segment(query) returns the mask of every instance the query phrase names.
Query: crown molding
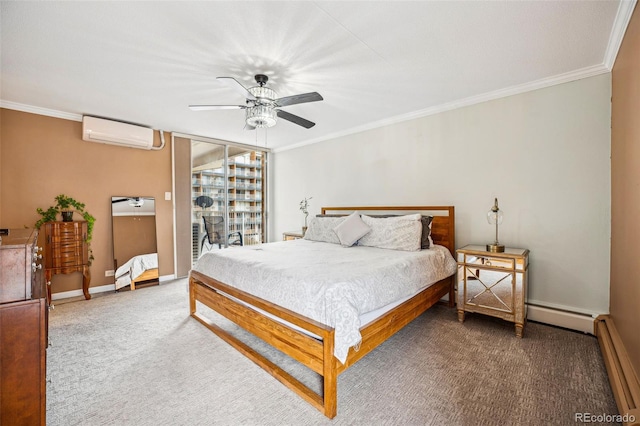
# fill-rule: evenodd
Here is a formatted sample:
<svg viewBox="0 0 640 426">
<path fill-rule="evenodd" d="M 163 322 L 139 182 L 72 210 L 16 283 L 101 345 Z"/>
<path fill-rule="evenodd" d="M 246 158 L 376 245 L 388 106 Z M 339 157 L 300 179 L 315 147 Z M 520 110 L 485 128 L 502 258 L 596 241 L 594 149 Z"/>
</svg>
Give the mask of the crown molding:
<svg viewBox="0 0 640 426">
<path fill-rule="evenodd" d="M 4 100 L 0 100 L 0 108 L 4 108 L 14 110 L 57 118 L 82 122 L 82 115 L 55 110 L 28 105 Z"/>
<path fill-rule="evenodd" d="M 592 66 L 527 83 L 474 96 L 405 114 L 373 122 L 344 131 L 330 134 L 319 138 L 307 140 L 280 148 L 274 148 L 272 152 L 277 153 L 293 149 L 366 131 L 432 115 L 501 98 L 507 97 L 578 80 L 611 72 L 603 63 L 599 65 Z"/>
<path fill-rule="evenodd" d="M 551 77 L 482 94 L 397 116 L 369 123 L 340 132 L 335 132 L 325 136 L 270 150 L 274 153 L 286 151 L 374 129 L 424 117 L 488 101 L 519 94 L 598 75 L 610 72 L 611 68 L 604 64 L 588 67 Z M 0 100 L 0 108 L 4 108 L 41 115 L 82 122 L 82 115 L 44 108 L 8 101 Z M 625 23 L 625 29 L 634 7 L 629 9 L 624 9 L 629 13 Z M 623 4 L 635 3 L 636 0 L 632 2 L 623 1 L 619 10 L 619 16 Z M 624 30 L 619 31 L 624 36 Z"/>
<path fill-rule="evenodd" d="M 605 53 L 604 64 L 610 72 L 612 70 L 618 53 L 622 43 L 627 28 L 635 7 L 637 0 L 622 0 L 619 5 L 610 36 L 608 45 Z"/>
</svg>

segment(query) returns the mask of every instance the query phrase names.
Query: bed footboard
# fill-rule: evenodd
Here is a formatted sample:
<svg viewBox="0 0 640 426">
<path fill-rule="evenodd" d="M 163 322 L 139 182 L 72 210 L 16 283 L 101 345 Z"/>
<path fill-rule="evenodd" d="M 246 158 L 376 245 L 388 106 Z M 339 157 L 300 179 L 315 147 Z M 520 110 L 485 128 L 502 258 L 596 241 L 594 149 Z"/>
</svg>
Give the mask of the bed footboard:
<svg viewBox="0 0 640 426">
<path fill-rule="evenodd" d="M 159 277 L 158 268 L 147 270 L 137 277 L 131 280 L 130 288 L 133 292 L 137 286 L 139 287 L 141 283 L 144 283 L 145 281 L 158 280 Z M 149 283 L 148 285 L 158 285 L 160 282 Z"/>
<path fill-rule="evenodd" d="M 189 281 L 190 305 L 190 315 L 289 388 L 295 392 L 329 418 L 335 417 L 337 410 L 337 362 L 333 354 L 334 348 L 334 329 L 229 286 L 192 270 Z M 323 394 L 319 395 L 275 364 L 244 343 L 203 316 L 196 311 L 196 300 L 298 361 L 323 377 Z M 322 340 L 316 339 L 285 325 L 256 310 L 250 308 L 234 298 L 278 317 L 319 336 Z"/>
<path fill-rule="evenodd" d="M 342 364 L 337 361 L 334 355 L 334 329 L 271 303 L 231 287 L 203 274 L 192 271 L 189 279 L 190 307 L 191 316 L 315 407 L 327 417 L 332 418 L 337 414 L 337 376 L 378 346 L 449 293 L 453 285 L 453 277 L 448 277 L 438 282 L 361 329 L 362 342 L 358 350 L 350 349 L 346 362 Z M 323 394 L 319 395 L 278 366 L 244 343 L 197 312 L 196 302 L 200 302 L 304 365 L 323 377 Z M 319 340 L 279 322 L 244 304 L 248 304 L 291 323 L 320 337 Z"/>
<path fill-rule="evenodd" d="M 424 290 L 417 295 L 393 309 L 374 321 L 364 326 L 360 329 L 362 340 L 359 349 L 350 348 L 347 359 L 344 364 L 338 364 L 338 374 L 341 373 L 366 355 L 389 338 L 442 299 L 445 295 L 449 295 L 450 300 L 454 300 L 450 294 L 454 284 L 453 275 L 437 282 Z"/>
</svg>

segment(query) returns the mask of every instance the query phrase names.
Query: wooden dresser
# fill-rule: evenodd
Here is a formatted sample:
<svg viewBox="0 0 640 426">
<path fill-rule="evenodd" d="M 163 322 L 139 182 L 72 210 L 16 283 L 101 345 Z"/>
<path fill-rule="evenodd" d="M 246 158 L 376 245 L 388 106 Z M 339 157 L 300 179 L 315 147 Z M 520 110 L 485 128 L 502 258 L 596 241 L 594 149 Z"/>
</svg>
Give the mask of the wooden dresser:
<svg viewBox="0 0 640 426">
<path fill-rule="evenodd" d="M 45 278 L 47 285 L 47 293 L 48 301 L 51 302 L 51 279 L 54 274 L 67 274 L 78 271 L 83 273 L 83 292 L 86 299 L 90 299 L 89 289 L 90 281 L 89 258 L 87 238 L 87 221 L 74 221 L 72 222 L 48 222 L 44 224 L 45 232 L 45 248 L 44 252 L 45 274 Z"/>
<path fill-rule="evenodd" d="M 0 245 L 0 425 L 46 425 L 46 361 L 48 305 L 45 296 L 40 250 L 37 246 L 37 231 L 26 229 L 11 229 L 8 235 L 3 236 Z"/>
</svg>

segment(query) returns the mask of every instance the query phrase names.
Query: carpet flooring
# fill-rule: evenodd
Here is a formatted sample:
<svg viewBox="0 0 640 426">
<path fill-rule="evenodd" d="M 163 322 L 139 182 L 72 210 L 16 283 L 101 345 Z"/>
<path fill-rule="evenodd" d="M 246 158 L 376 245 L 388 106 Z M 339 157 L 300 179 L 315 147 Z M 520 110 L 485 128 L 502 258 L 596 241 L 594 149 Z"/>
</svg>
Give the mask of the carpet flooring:
<svg viewBox="0 0 640 426">
<path fill-rule="evenodd" d="M 525 425 L 575 425 L 575 413 L 617 414 L 597 340 L 592 336 L 535 323 L 526 324 L 524 339 L 516 339 L 511 323 L 476 314 L 468 314 L 465 323 L 458 323 L 456 311 L 440 305 L 433 307 L 345 372 L 338 379 L 338 416 L 331 421 L 188 315 L 187 281 L 182 279 L 143 289 L 94 296 L 90 301 L 58 301 L 49 318 L 49 337 L 51 344 L 47 353 L 47 424 L 53 426 L 90 425 Z M 209 311 L 205 313 L 309 385 L 319 390 L 320 377 Z"/>
</svg>

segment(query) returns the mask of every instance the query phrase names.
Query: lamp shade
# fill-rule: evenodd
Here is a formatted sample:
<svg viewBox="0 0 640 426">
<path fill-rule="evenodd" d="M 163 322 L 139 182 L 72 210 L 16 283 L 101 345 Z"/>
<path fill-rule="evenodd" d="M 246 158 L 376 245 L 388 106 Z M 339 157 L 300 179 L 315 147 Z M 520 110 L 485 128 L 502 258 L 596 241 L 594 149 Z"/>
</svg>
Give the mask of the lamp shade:
<svg viewBox="0 0 640 426">
<path fill-rule="evenodd" d="M 503 220 L 503 214 L 502 210 L 500 210 L 494 211 L 493 209 L 487 212 L 487 220 L 489 224 L 494 225 L 498 224 L 498 225 L 502 224 Z"/>
<path fill-rule="evenodd" d="M 271 127 L 275 125 L 277 121 L 277 111 L 272 107 L 268 105 L 257 105 L 246 109 L 246 121 L 247 125 L 258 128 Z"/>
<path fill-rule="evenodd" d="M 487 220 L 490 225 L 495 225 L 495 242 L 492 244 L 487 244 L 486 247 L 487 251 L 494 252 L 504 252 L 505 246 L 499 243 L 498 238 L 498 225 L 502 224 L 503 218 L 503 212 L 499 209 L 498 204 L 497 198 L 495 198 L 494 204 L 491 208 L 487 213 Z"/>
</svg>

